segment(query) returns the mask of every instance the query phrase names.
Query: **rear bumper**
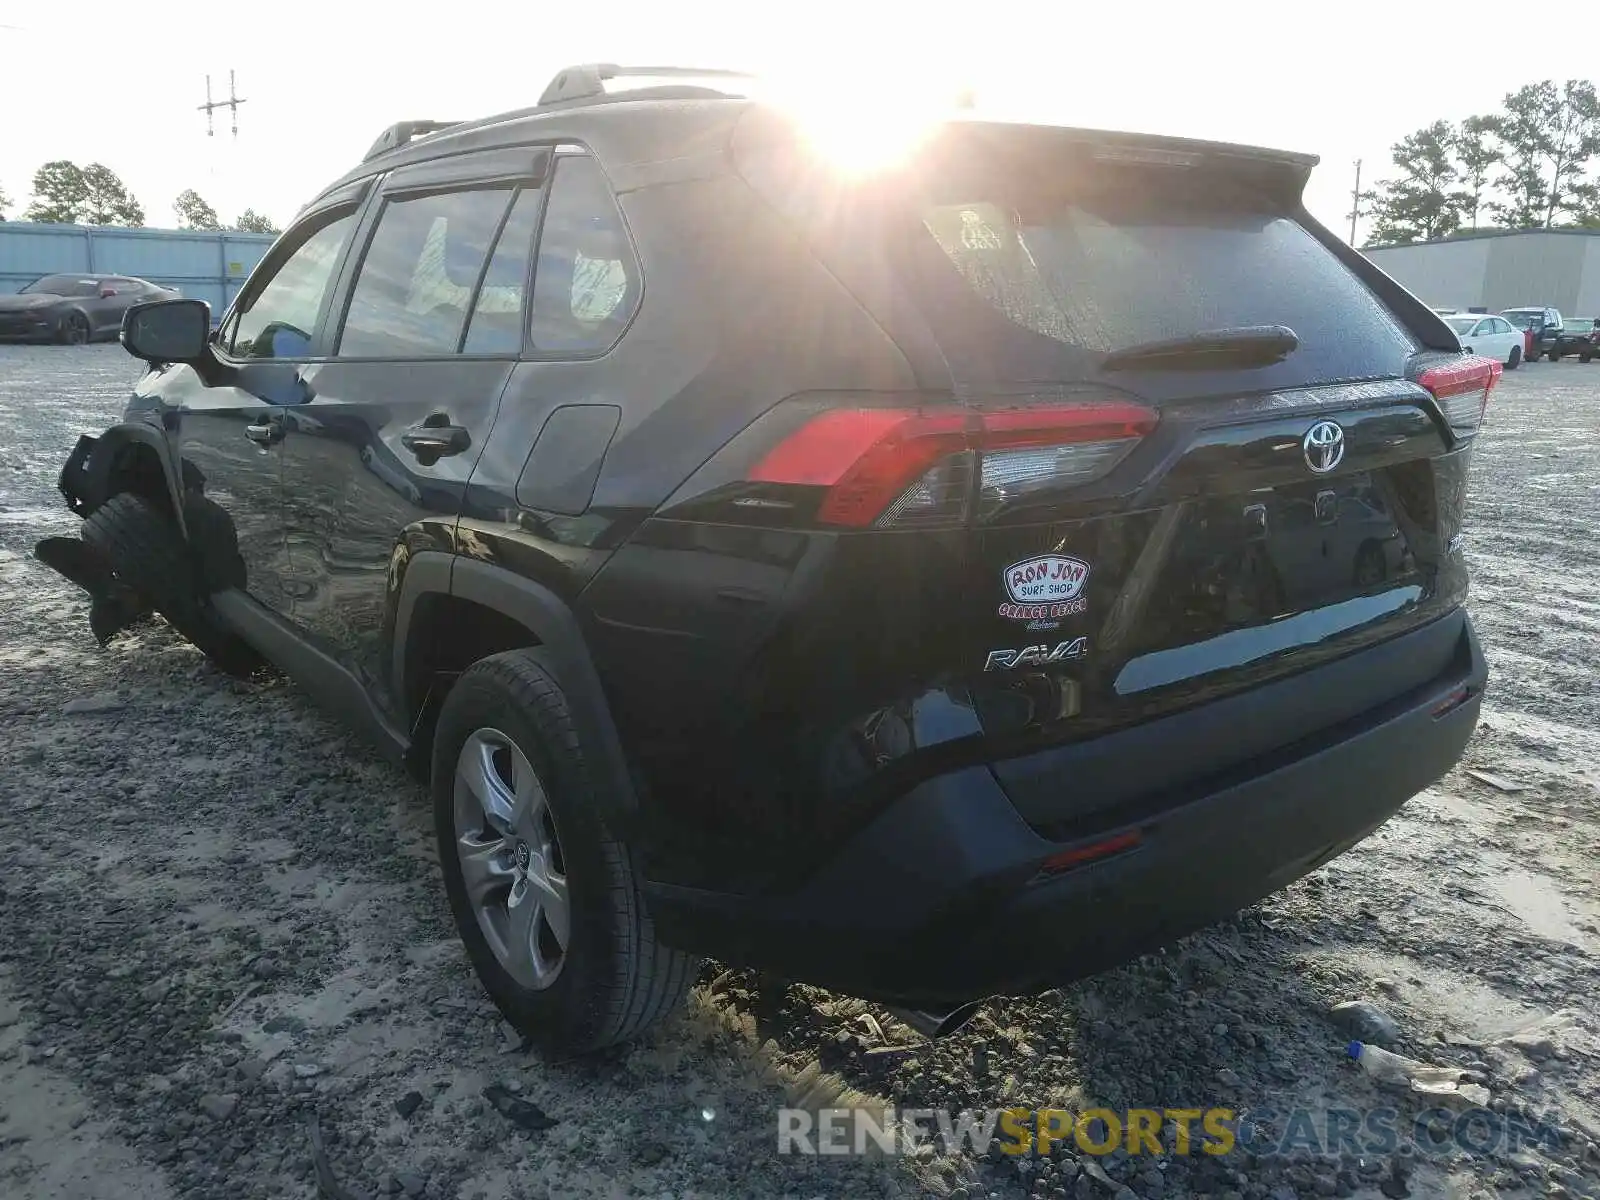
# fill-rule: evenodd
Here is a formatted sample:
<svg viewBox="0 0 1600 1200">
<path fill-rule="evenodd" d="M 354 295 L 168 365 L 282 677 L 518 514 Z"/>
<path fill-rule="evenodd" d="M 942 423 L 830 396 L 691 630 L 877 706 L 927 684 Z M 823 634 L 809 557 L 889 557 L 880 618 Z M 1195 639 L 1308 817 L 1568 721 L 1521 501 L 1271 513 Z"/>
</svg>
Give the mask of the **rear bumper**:
<svg viewBox="0 0 1600 1200">
<path fill-rule="evenodd" d="M 868 998 L 925 1005 L 958 1003 L 994 994 L 1026 994 L 1099 971 L 1225 917 L 1286 885 L 1366 836 L 1458 761 L 1476 724 L 1487 668 L 1470 621 L 1460 610 L 1442 619 L 1460 628 L 1456 651 L 1437 678 L 1358 717 L 1196 784 L 1171 805 L 1146 796 L 1142 816 L 1111 827 L 1098 822 L 1089 841 L 1137 830 L 1138 844 L 1116 855 L 1052 876 L 1040 872 L 1041 861 L 1075 843 L 1047 839 L 1025 821 L 990 768 L 972 767 L 927 781 L 900 798 L 793 892 L 778 896 L 732 896 L 660 884 L 646 886 L 662 936 L 685 947 Z M 1049 752 L 1058 758 L 1065 787 L 1078 746 Z M 1363 652 L 1382 671 L 1385 645 Z M 1307 687 L 1317 687 L 1314 670 L 1300 677 Z"/>
</svg>

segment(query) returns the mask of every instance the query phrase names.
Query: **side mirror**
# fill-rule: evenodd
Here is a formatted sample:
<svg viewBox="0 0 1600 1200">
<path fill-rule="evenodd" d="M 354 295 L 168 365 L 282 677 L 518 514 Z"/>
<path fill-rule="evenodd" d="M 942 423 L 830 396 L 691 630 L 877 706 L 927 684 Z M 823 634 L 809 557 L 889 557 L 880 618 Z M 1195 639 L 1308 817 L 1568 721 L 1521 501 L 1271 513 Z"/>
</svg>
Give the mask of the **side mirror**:
<svg viewBox="0 0 1600 1200">
<path fill-rule="evenodd" d="M 121 333 L 122 344 L 131 355 L 152 363 L 192 363 L 204 357 L 208 350 L 211 326 L 209 304 L 199 299 L 169 299 L 134 305 L 124 315 Z"/>
</svg>

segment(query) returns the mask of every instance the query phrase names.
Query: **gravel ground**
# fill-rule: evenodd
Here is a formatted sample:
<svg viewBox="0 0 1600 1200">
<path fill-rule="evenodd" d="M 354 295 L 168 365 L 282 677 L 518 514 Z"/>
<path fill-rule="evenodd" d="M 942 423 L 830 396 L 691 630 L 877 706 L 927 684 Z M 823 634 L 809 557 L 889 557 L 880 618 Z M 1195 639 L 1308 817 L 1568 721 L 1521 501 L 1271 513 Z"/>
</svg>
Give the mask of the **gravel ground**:
<svg viewBox="0 0 1600 1200">
<path fill-rule="evenodd" d="M 1021 1196 L 1600 1195 L 1600 801 L 1600 564 L 1595 555 L 1600 367 L 1543 363 L 1505 376 L 1476 465 L 1467 550 L 1476 574 L 1473 606 L 1494 674 L 1482 724 L 1463 765 L 1356 850 L 1225 925 L 1057 995 L 991 1006 L 961 1034 L 930 1046 L 869 1005 L 708 965 L 686 1011 L 643 1044 L 583 1063 L 547 1063 L 512 1046 L 470 974 L 445 911 L 423 795 L 281 679 L 226 680 L 157 621 L 95 648 L 82 595 L 29 557 L 35 539 L 75 527 L 52 485 L 73 437 L 113 420 L 136 370 L 117 346 L 0 350 L 0 762 L 0 1197 L 147 1199 L 317 1195 L 310 1122 L 348 1194 L 475 1198 Z M 1320 1153 L 1023 1158 L 954 1152 L 893 1159 L 779 1157 L 775 1108 L 789 1098 L 933 1107 L 1223 1105 L 1262 1129 L 1283 1128 L 1288 1110 L 1395 1106 L 1403 1127 L 1426 1103 L 1380 1090 L 1341 1056 L 1346 1034 L 1329 1009 L 1352 998 L 1372 1001 L 1394 1020 L 1393 1048 L 1431 1063 L 1467 1067 L 1489 1087 L 1493 1111 L 1554 1116 L 1563 1135 L 1535 1148 L 1425 1153 Z M 556 1123 L 522 1132 L 482 1097 L 496 1082 L 535 1104 Z"/>
</svg>

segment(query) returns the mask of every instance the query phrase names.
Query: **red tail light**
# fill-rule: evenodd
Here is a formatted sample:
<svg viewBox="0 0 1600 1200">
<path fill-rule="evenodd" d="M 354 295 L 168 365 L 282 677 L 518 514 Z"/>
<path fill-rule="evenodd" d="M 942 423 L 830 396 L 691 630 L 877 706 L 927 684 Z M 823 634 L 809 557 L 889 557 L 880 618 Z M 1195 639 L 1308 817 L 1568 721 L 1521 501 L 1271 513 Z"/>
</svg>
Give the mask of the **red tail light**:
<svg viewBox="0 0 1600 1200">
<path fill-rule="evenodd" d="M 1156 427 L 1157 413 L 1124 400 L 1109 400 L 989 411 L 949 407 L 832 409 L 818 414 L 761 458 L 745 477 L 751 482 L 826 487 L 816 514 L 819 522 L 850 527 L 891 527 L 957 520 L 968 514 L 975 472 L 979 505 L 992 507 L 1029 492 L 1083 484 L 1103 477 Z"/>
<path fill-rule="evenodd" d="M 1473 436 L 1481 425 L 1490 393 L 1503 372 L 1502 364 L 1496 360 L 1475 356 L 1468 357 L 1430 368 L 1422 373 L 1417 381 L 1433 394 L 1456 436 L 1462 438 Z"/>
</svg>

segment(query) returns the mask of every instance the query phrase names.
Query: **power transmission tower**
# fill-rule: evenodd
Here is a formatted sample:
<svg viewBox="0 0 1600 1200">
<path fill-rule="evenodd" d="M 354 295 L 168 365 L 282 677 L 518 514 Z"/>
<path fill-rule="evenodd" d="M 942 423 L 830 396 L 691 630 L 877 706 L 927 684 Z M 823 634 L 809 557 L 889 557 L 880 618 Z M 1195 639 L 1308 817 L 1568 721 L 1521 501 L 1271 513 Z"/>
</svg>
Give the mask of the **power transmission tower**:
<svg viewBox="0 0 1600 1200">
<path fill-rule="evenodd" d="M 1357 228 L 1357 222 L 1361 213 L 1361 192 L 1360 187 L 1362 160 L 1358 159 L 1354 162 L 1355 172 L 1355 180 L 1352 195 L 1352 209 L 1350 213 L 1350 232 L 1349 243 L 1353 248 L 1356 244 Z"/>
<path fill-rule="evenodd" d="M 206 103 L 196 107 L 207 114 L 207 137 L 214 136 L 213 119 L 214 111 L 219 108 L 226 107 L 230 109 L 231 119 L 231 131 L 233 138 L 237 139 L 238 129 L 237 114 L 239 105 L 247 101 L 243 98 L 237 97 L 235 85 L 234 71 L 230 69 L 229 76 L 229 96 L 227 100 L 212 101 L 211 76 L 206 75 Z"/>
</svg>

